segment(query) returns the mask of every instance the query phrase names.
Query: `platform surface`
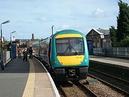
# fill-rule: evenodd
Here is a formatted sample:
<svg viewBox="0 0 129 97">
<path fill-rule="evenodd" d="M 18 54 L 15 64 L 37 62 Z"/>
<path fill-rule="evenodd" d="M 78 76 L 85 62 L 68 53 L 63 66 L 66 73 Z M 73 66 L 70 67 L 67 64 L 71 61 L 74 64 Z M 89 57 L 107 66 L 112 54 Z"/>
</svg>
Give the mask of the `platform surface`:
<svg viewBox="0 0 129 97">
<path fill-rule="evenodd" d="M 59 97 L 58 91 L 56 89 L 57 88 L 52 85 L 55 83 L 52 83 L 49 77 L 51 76 L 49 75 L 48 77 L 48 72 L 46 70 L 37 59 L 33 58 L 34 59 L 30 59 L 26 62 L 24 61 L 20 58 L 16 58 L 7 64 L 4 71 L 0 70 L 0 97 Z M 56 90 L 56 92 L 54 91 Z"/>
<path fill-rule="evenodd" d="M 90 61 L 94 61 L 99 62 L 110 64 L 116 65 L 124 67 L 128 67 L 129 69 L 129 59 L 128 59 L 114 58 L 110 57 L 96 56 L 90 56 Z"/>
</svg>

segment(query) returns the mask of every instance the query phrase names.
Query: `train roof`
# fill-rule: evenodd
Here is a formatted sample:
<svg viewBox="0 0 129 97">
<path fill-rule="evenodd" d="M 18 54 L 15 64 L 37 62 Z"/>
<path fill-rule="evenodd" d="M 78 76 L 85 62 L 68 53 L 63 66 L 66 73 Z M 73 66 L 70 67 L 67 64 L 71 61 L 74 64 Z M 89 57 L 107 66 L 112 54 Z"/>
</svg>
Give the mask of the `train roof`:
<svg viewBox="0 0 129 97">
<path fill-rule="evenodd" d="M 67 30 L 62 30 L 55 33 L 54 36 L 58 35 L 59 34 L 79 34 L 83 36 L 86 36 L 84 34 L 78 31 L 69 29 L 65 29 Z"/>
</svg>

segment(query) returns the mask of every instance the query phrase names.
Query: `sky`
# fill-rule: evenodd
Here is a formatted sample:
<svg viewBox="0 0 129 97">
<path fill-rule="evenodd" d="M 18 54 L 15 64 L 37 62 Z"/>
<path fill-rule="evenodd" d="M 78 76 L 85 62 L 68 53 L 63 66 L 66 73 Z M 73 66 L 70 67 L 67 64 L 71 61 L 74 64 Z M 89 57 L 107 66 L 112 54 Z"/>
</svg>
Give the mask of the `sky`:
<svg viewBox="0 0 129 97">
<path fill-rule="evenodd" d="M 110 26 L 117 26 L 117 22 L 116 22 L 119 10 L 118 5 L 118 0 L 0 0 L 0 23 L 1 23 L 7 20 L 10 20 L 10 23 L 9 23 L 2 25 L 3 35 L 8 41 L 10 38 L 10 33 L 14 31 L 17 31 L 11 35 L 16 37 L 14 38 L 18 39 L 30 39 L 33 32 L 35 37 L 36 38 L 45 38 L 50 36 L 51 34 L 51 28 L 53 24 L 54 26 L 54 32 L 66 29 L 73 29 L 81 32 L 85 34 L 87 34 L 92 28 L 99 29 L 97 28 L 109 29 Z M 129 4 L 129 0 L 122 0 L 125 2 Z"/>
</svg>

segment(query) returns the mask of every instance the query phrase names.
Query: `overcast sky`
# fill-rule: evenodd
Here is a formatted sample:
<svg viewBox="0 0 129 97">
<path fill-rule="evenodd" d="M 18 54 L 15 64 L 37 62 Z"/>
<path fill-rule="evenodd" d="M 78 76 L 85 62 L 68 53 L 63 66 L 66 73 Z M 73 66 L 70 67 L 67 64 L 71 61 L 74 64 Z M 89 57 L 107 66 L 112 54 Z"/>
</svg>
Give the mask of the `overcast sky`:
<svg viewBox="0 0 129 97">
<path fill-rule="evenodd" d="M 3 25 L 3 36 L 8 40 L 10 36 L 10 32 L 15 31 L 17 32 L 12 35 L 17 38 L 21 38 L 25 39 L 27 38 L 31 38 L 31 34 L 34 33 L 35 37 L 38 38 L 43 38 L 47 37 L 51 35 L 51 26 L 54 25 L 54 32 L 57 31 L 65 29 L 74 29 L 84 33 L 85 35 L 90 29 L 95 28 L 99 28 L 110 29 L 108 28 L 112 25 L 116 27 L 116 18 L 118 14 L 118 0 L 0 0 L 0 23 L 1 23 L 7 20 L 10 20 L 10 23 L 6 24 Z M 128 3 L 129 3 L 129 0 L 123 0 Z"/>
</svg>

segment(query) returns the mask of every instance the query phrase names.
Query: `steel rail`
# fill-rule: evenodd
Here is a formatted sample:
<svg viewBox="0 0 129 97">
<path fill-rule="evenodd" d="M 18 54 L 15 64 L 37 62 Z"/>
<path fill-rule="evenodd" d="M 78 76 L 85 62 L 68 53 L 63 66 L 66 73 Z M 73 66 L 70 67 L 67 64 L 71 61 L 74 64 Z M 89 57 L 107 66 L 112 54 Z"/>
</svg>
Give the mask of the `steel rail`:
<svg viewBox="0 0 129 97">
<path fill-rule="evenodd" d="M 84 85 L 80 82 L 73 82 L 74 86 L 75 85 L 87 95 L 87 96 L 92 97 L 97 97 L 97 95 L 91 90 Z"/>
<path fill-rule="evenodd" d="M 62 97 L 67 97 L 66 93 L 64 91 L 60 85 L 57 86 L 57 87 L 61 96 L 61 97 L 64 96 Z"/>
</svg>

